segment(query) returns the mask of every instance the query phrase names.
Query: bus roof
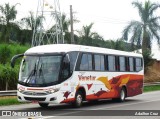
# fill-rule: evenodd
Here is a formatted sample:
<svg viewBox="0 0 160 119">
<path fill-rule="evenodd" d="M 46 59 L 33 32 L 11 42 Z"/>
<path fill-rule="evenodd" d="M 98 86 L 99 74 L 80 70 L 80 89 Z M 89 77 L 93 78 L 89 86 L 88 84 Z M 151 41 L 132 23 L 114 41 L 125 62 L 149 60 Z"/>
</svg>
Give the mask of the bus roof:
<svg viewBox="0 0 160 119">
<path fill-rule="evenodd" d="M 131 56 L 142 57 L 142 54 L 138 54 L 136 53 L 123 51 L 110 49 L 106 48 L 95 47 L 89 46 L 80 45 L 70 44 L 52 44 L 48 45 L 44 45 L 33 47 L 29 49 L 24 53 L 27 54 L 38 54 L 53 53 L 67 52 L 74 51 L 90 52 L 96 53 L 111 54 L 118 55 Z"/>
</svg>

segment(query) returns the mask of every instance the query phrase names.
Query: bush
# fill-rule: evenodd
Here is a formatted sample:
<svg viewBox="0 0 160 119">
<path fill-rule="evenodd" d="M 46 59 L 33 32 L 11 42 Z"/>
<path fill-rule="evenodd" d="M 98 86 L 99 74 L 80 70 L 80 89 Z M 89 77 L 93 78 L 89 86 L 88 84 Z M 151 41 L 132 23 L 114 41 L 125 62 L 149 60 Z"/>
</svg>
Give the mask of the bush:
<svg viewBox="0 0 160 119">
<path fill-rule="evenodd" d="M 3 90 L 11 90 L 16 89 L 17 82 L 19 70 L 19 66 L 17 64 L 14 69 L 10 67 L 10 64 L 8 64 L 2 65 L 1 63 L 0 68 L 0 81 L 1 83 L 0 84 L 3 84 L 0 86 L 1 88 L 0 89 Z"/>
<path fill-rule="evenodd" d="M 19 72 L 19 68 L 21 59 L 20 58 L 17 62 L 16 60 L 16 64 L 14 68 L 11 68 L 10 63 L 11 59 L 14 55 L 23 53 L 30 47 L 25 46 L 21 46 L 17 44 L 0 44 L 0 90 L 6 90 L 4 89 L 12 90 L 16 89 L 18 76 Z"/>
<path fill-rule="evenodd" d="M 23 53 L 30 47 L 28 46 L 23 46 L 16 44 L 0 44 L 0 63 L 3 64 L 7 64 L 5 63 L 10 62 L 11 59 L 14 55 Z"/>
<path fill-rule="evenodd" d="M 0 47 L 0 63 L 2 64 L 6 64 L 9 59 L 11 55 L 11 51 L 9 47 L 6 45 L 4 45 Z"/>
</svg>

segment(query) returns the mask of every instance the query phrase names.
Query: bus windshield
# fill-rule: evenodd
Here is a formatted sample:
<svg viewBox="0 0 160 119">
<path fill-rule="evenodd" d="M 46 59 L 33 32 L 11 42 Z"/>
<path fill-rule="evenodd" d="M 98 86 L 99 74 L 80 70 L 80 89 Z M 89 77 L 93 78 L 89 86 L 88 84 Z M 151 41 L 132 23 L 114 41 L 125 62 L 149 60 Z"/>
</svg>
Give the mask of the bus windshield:
<svg viewBox="0 0 160 119">
<path fill-rule="evenodd" d="M 55 55 L 51 56 L 24 56 L 23 60 L 22 61 L 20 72 L 19 83 L 23 83 L 30 86 L 38 86 L 42 85 L 43 86 L 47 86 L 51 84 L 56 83 L 58 80 L 59 73 L 60 71 L 60 67 L 62 56 L 60 55 Z"/>
</svg>

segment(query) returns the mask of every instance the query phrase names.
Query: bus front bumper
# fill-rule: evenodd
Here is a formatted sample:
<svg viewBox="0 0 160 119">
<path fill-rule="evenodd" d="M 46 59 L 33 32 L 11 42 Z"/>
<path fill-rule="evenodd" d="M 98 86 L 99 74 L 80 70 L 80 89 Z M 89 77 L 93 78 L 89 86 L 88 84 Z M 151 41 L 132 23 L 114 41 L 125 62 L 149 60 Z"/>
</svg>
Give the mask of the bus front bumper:
<svg viewBox="0 0 160 119">
<path fill-rule="evenodd" d="M 37 102 L 46 103 L 50 103 L 57 104 L 61 102 L 62 100 L 59 96 L 60 94 L 59 93 L 61 92 L 57 92 L 53 94 L 44 95 L 42 96 L 36 95 L 36 92 L 33 92 L 32 95 L 27 95 L 22 93 L 18 91 L 17 92 L 17 97 L 19 102 Z"/>
</svg>

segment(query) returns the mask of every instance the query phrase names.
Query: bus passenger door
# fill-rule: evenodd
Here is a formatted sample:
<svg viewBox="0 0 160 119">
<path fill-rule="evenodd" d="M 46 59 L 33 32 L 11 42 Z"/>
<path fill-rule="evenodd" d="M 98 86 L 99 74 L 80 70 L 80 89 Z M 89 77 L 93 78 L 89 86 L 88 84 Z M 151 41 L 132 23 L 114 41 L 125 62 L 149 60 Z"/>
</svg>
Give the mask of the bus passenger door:
<svg viewBox="0 0 160 119">
<path fill-rule="evenodd" d="M 61 91 L 64 91 L 62 92 L 70 94 L 71 90 L 70 85 L 70 75 L 71 77 L 70 68 L 70 63 L 69 59 L 68 54 L 66 54 L 63 59 L 61 68 L 60 77 L 60 82 L 62 82 Z"/>
<path fill-rule="evenodd" d="M 86 93 L 86 99 L 88 100 L 92 99 L 91 100 L 94 98 L 95 90 L 95 83 L 96 77 L 94 73 L 89 71 L 79 71 L 75 73 L 76 79 L 75 77 L 74 83 L 76 86 L 76 91 L 78 88 L 82 88 L 81 87 L 85 89 Z"/>
</svg>

